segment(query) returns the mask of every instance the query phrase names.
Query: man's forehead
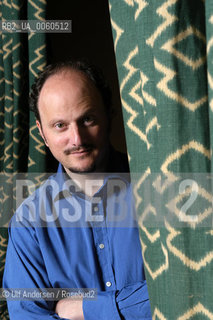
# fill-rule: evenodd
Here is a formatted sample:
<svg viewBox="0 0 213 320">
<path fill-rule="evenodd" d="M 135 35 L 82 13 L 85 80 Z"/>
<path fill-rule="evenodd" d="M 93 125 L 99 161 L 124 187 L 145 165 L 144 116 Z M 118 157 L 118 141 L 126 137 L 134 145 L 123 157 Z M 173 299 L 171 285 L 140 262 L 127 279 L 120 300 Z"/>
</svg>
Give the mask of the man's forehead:
<svg viewBox="0 0 213 320">
<path fill-rule="evenodd" d="M 76 83 L 76 82 L 84 84 L 88 86 L 89 85 L 93 85 L 92 81 L 89 78 L 83 71 L 67 68 L 65 69 L 59 70 L 58 72 L 48 77 L 43 86 L 43 87 L 51 85 L 53 83 L 67 82 L 72 83 Z"/>
<path fill-rule="evenodd" d="M 65 69 L 50 76 L 45 82 L 40 92 L 39 99 L 40 100 L 44 97 L 48 95 L 51 95 L 58 92 L 63 91 L 67 89 L 67 91 L 72 90 L 69 92 L 79 92 L 79 93 L 84 95 L 85 94 L 90 96 L 91 94 L 94 95 L 94 94 L 100 96 L 100 92 L 99 91 L 93 82 L 89 78 L 87 75 L 80 71 L 79 70 Z M 38 103 L 39 105 L 39 100 Z"/>
<path fill-rule="evenodd" d="M 92 89 L 98 92 L 99 95 L 99 93 L 98 89 L 93 85 L 92 81 L 87 78 L 87 76 L 82 73 L 75 70 L 64 70 L 59 73 L 52 75 L 47 79 L 42 88 L 39 97 L 38 105 L 39 101 L 43 100 L 44 97 L 58 94 L 62 94 L 66 92 L 75 93 L 79 92 L 81 94 L 90 94 L 91 90 Z"/>
<path fill-rule="evenodd" d="M 102 97 L 99 91 L 93 83 L 83 72 L 76 70 L 71 70 L 67 69 L 53 75 L 47 79 L 40 93 L 38 101 L 38 107 L 40 112 L 44 105 L 49 111 L 49 105 L 50 106 L 56 105 L 56 106 L 63 105 L 65 106 L 73 102 L 73 106 L 76 106 L 80 103 L 89 104 L 93 101 L 93 104 L 104 105 L 103 102 Z"/>
</svg>

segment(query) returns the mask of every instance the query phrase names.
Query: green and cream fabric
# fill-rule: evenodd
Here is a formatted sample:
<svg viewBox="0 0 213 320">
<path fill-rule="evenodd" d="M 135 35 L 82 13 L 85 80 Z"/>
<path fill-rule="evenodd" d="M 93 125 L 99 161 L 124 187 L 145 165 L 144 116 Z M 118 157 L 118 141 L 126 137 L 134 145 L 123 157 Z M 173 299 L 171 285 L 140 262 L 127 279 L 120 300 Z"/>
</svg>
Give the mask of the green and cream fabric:
<svg viewBox="0 0 213 320">
<path fill-rule="evenodd" d="M 134 188 L 139 218 L 140 232 L 145 269 L 154 320 L 213 319 L 213 242 L 211 178 L 209 174 L 212 168 L 213 110 L 213 2 L 209 0 L 109 0 L 109 6 L 119 80 L 128 151 L 132 175 L 137 172 L 137 181 Z M 196 183 L 196 198 L 188 212 L 192 219 L 180 219 L 181 210 L 192 194 L 192 189 L 185 189 L 185 194 L 181 193 L 180 182 L 191 176 Z M 145 190 L 148 185 L 150 191 Z"/>
<path fill-rule="evenodd" d="M 14 209 L 15 193 L 14 180 L 11 175 L 20 172 L 41 172 L 45 170 L 45 148 L 36 128 L 34 116 L 29 112 L 28 101 L 29 88 L 37 74 L 44 68 L 46 59 L 46 43 L 44 34 L 2 33 L 1 31 L 0 36 L 0 168 L 1 172 L 0 177 L 1 181 L 0 186 L 0 275 L 1 279 L 3 273 L 7 243 L 7 229 L 8 217 L 11 217 Z M 45 16 L 45 0 L 36 0 L 24 1 L 18 0 L 12 1 L 9 0 L 5 1 L 0 1 L 0 21 L 15 20 L 43 20 Z M 6 303 L 0 301 L 0 319 L 8 319 L 6 308 Z"/>
</svg>

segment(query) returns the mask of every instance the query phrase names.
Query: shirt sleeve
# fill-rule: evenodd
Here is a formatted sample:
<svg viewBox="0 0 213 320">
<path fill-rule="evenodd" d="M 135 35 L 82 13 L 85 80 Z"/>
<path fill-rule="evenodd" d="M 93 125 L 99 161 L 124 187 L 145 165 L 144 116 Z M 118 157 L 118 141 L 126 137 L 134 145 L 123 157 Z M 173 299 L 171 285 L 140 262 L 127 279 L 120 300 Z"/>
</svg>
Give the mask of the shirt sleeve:
<svg viewBox="0 0 213 320">
<path fill-rule="evenodd" d="M 152 320 L 152 318 L 149 300 L 147 286 L 146 281 L 142 281 L 125 287 L 119 291 L 113 291 L 99 292 L 96 300 L 83 300 L 83 309 L 85 320 L 92 320 L 96 319 L 103 320 L 109 319 L 122 320 Z"/>
<path fill-rule="evenodd" d="M 125 287 L 117 293 L 116 297 L 116 301 L 118 305 L 118 308 L 122 316 L 122 319 L 135 320 L 152 320 L 151 310 L 150 306 L 147 286 L 146 281 L 142 281 Z"/>
<path fill-rule="evenodd" d="M 111 319 L 115 320 L 119 320 L 123 319 L 121 318 L 117 307 L 116 300 L 116 291 L 100 291 L 102 292 L 98 292 L 96 299 L 92 300 L 88 300 L 84 299 L 83 302 L 83 312 L 85 320 L 92 320 L 96 319 L 103 320 Z"/>
<path fill-rule="evenodd" d="M 48 281 L 48 277 L 43 260 L 34 228 L 23 226 L 9 227 L 9 240 L 6 259 L 5 269 L 3 279 L 3 286 L 5 289 L 14 288 L 24 289 L 31 288 L 29 289 L 38 288 L 52 288 Z M 55 301 L 37 300 L 38 301 L 15 300 L 7 300 L 7 302 L 10 318 L 14 320 L 21 320 L 25 319 L 32 320 L 36 319 L 45 320 L 57 319 L 66 320 L 68 319 L 60 318 L 55 312 Z"/>
</svg>

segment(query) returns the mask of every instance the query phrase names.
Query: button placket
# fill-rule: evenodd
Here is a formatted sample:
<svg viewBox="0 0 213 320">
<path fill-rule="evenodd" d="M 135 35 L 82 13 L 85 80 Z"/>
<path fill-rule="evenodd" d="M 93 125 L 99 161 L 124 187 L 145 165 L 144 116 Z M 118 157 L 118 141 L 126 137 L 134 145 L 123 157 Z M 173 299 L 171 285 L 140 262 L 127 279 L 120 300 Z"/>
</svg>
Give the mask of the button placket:
<svg viewBox="0 0 213 320">
<path fill-rule="evenodd" d="M 106 228 L 106 223 L 105 219 L 104 208 L 105 200 L 101 196 L 101 201 L 97 203 L 95 203 L 91 201 L 92 208 L 92 212 L 94 216 L 101 218 L 102 216 L 102 220 L 100 219 L 99 222 L 93 220 L 91 224 L 93 228 L 94 239 L 95 241 L 100 264 L 103 274 L 103 279 L 106 290 L 110 289 L 115 285 L 114 276 L 111 264 L 109 245 L 108 240 Z"/>
</svg>

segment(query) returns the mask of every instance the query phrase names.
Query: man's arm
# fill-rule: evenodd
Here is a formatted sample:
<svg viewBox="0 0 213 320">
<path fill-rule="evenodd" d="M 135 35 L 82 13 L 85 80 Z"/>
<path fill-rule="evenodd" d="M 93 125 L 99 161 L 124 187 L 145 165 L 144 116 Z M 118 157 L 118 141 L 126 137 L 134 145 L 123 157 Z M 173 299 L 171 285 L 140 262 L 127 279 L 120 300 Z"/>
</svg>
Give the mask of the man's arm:
<svg viewBox="0 0 213 320">
<path fill-rule="evenodd" d="M 124 287 L 123 289 L 119 291 L 103 292 L 99 293 L 96 300 L 90 300 L 92 301 L 84 300 L 83 303 L 83 309 L 84 315 L 86 320 L 101 319 L 107 319 L 138 320 L 152 320 L 151 312 L 147 288 L 146 281 L 142 282 L 139 282 L 135 284 Z M 101 315 L 101 317 L 98 316 Z"/>
<path fill-rule="evenodd" d="M 35 231 L 33 228 L 24 224 L 14 227 L 10 227 L 9 232 L 9 239 L 3 282 L 3 287 L 6 288 L 30 288 L 52 288 L 48 280 L 48 276 L 39 246 Z M 66 318 L 61 318 L 56 314 L 54 309 L 55 305 L 55 301 L 47 301 L 43 300 L 35 301 L 17 300 L 15 301 L 9 300 L 7 301 L 10 318 L 14 320 L 21 320 L 25 319 L 30 320 L 34 319 L 45 320 L 57 319 L 66 320 Z"/>
<path fill-rule="evenodd" d="M 80 300 L 64 299 L 58 302 L 56 306 L 56 312 L 59 316 L 67 318 L 73 320 L 95 320 L 93 319 L 106 320 L 111 319 L 115 320 L 119 320 L 123 319 L 128 320 L 150 320 L 152 319 L 147 288 L 146 281 L 145 281 L 124 287 L 122 290 L 116 292 L 114 291 L 99 292 L 96 300 L 83 300 L 85 301 Z"/>
<path fill-rule="evenodd" d="M 57 302 L 55 311 L 59 316 L 63 318 L 66 317 L 67 319 L 74 320 L 84 320 L 83 309 L 83 301 L 82 299 L 74 300 L 76 299 L 67 298 L 65 299 L 63 299 Z"/>
<path fill-rule="evenodd" d="M 151 310 L 150 305 L 147 286 L 146 281 L 142 281 L 125 287 L 117 293 L 116 300 L 119 309 L 123 319 L 134 320 L 132 319 L 143 320 L 152 320 Z"/>
<path fill-rule="evenodd" d="M 98 293 L 98 294 L 96 299 L 91 301 L 85 300 L 73 300 L 68 298 L 60 300 L 56 305 L 56 313 L 61 317 L 65 317 L 71 320 L 96 320 L 94 319 L 102 320 L 106 320 L 110 319 L 117 320 L 121 320 L 121 318 L 117 306 L 115 299 L 116 291 L 102 291 Z"/>
</svg>

